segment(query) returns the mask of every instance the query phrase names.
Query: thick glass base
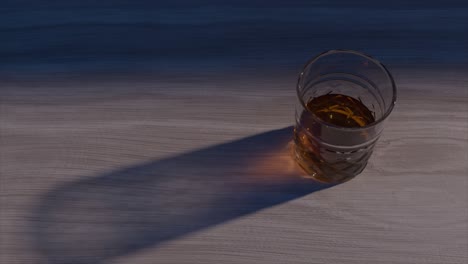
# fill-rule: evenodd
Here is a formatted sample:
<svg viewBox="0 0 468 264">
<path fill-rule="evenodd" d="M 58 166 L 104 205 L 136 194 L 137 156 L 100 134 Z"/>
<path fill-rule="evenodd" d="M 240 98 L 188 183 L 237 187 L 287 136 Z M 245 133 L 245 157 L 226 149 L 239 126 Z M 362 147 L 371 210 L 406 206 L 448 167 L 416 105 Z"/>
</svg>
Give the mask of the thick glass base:
<svg viewBox="0 0 468 264">
<path fill-rule="evenodd" d="M 340 166 L 334 167 L 333 164 L 328 164 L 324 161 L 319 158 L 313 156 L 312 157 L 313 153 L 306 153 L 296 146 L 294 146 L 294 158 L 298 164 L 310 178 L 323 183 L 334 184 L 342 183 L 348 181 L 352 179 L 363 171 L 367 164 L 367 160 L 365 163 L 353 164 L 349 165 L 345 170 Z M 351 170 L 350 166 L 353 167 Z"/>
</svg>

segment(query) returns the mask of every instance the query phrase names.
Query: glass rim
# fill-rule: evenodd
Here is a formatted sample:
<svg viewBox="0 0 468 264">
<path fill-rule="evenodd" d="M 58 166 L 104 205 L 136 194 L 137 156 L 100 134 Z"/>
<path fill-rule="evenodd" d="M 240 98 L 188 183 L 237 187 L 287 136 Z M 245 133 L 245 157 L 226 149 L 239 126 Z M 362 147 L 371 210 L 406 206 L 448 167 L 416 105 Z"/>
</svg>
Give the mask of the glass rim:
<svg viewBox="0 0 468 264">
<path fill-rule="evenodd" d="M 394 79 L 392 75 L 386 67 L 379 61 L 371 56 L 364 53 L 353 50 L 339 49 L 334 49 L 332 50 L 324 51 L 306 62 L 299 75 L 296 87 L 297 96 L 303 108 L 307 111 L 307 109 L 305 105 L 302 97 L 299 92 L 300 83 L 303 78 L 304 72 L 307 67 L 315 62 L 320 58 L 327 55 L 341 53 L 353 54 L 367 59 L 373 62 L 380 67 L 382 71 L 386 74 L 389 79 L 391 83 L 393 95 L 392 100 L 390 105 L 383 115 L 379 119 L 372 123 L 361 127 L 343 127 L 331 124 L 320 119 L 315 114 L 311 112 L 313 118 L 318 122 L 326 126 L 338 129 L 356 131 L 363 130 L 374 127 L 382 122 L 389 116 L 393 109 L 396 103 L 397 95 L 396 85 Z"/>
</svg>

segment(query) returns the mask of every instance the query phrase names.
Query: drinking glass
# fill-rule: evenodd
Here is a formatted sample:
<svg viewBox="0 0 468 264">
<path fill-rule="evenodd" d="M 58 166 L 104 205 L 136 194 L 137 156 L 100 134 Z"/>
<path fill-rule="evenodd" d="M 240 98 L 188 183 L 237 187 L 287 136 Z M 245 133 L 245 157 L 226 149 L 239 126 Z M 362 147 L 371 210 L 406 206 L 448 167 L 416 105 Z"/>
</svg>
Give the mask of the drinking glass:
<svg viewBox="0 0 468 264">
<path fill-rule="evenodd" d="M 318 55 L 306 64 L 299 76 L 297 85 L 296 122 L 294 131 L 295 157 L 298 163 L 306 172 L 309 176 L 321 182 L 336 183 L 347 181 L 363 171 L 383 128 L 384 121 L 391 113 L 396 101 L 396 85 L 389 71 L 377 60 L 360 52 L 349 50 L 331 50 Z"/>
</svg>

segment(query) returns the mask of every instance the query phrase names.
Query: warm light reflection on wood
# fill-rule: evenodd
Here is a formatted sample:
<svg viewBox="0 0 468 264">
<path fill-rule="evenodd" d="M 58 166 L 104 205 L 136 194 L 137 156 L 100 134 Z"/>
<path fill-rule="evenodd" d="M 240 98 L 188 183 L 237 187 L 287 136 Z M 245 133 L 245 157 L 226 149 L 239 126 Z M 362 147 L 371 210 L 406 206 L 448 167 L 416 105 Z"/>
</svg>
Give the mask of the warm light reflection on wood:
<svg viewBox="0 0 468 264">
<path fill-rule="evenodd" d="M 291 141 L 281 147 L 254 159 L 249 164 L 249 172 L 255 180 L 259 180 L 273 182 L 290 181 L 301 178 L 307 177 L 303 170 L 298 166 L 294 159 L 294 142 Z"/>
</svg>

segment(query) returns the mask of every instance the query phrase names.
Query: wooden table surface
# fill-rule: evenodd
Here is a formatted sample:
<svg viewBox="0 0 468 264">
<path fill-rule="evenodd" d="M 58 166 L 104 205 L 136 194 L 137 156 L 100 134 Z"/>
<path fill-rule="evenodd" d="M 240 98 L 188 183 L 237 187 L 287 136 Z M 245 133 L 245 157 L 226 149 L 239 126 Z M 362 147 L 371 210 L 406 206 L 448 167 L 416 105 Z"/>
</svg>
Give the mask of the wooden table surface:
<svg viewBox="0 0 468 264">
<path fill-rule="evenodd" d="M 48 88 L 5 90 L 2 97 L 1 132 L 1 219 L 2 263 L 358 263 L 466 263 L 468 259 L 467 153 L 468 117 L 467 75 L 455 72 L 409 73 L 396 70 L 395 75 L 400 91 L 398 104 L 386 124 L 384 132 L 365 171 L 351 181 L 335 186 L 320 185 L 303 178 L 286 150 L 292 134 L 294 95 L 294 79 L 272 77 L 244 80 L 239 76 L 225 83 L 226 79 L 195 83 L 159 82 L 133 82 L 133 90 L 117 88 L 128 87 L 128 83 L 94 83 L 80 92 L 66 93 L 63 85 L 51 84 Z M 112 94 L 99 91 L 106 85 L 117 87 Z"/>
<path fill-rule="evenodd" d="M 1 9 L 0 80 L 0 264 L 7 264 L 194 263 L 282 263 L 468 264 L 468 76 L 466 68 L 459 67 L 467 60 L 466 5 L 427 2 L 427 7 L 393 5 L 389 11 L 369 1 L 369 5 L 347 6 L 346 1 L 336 0 L 305 8 L 306 2 L 288 7 L 273 0 L 271 9 L 258 8 L 258 1 L 238 1 L 248 7 L 225 6 L 214 10 L 209 1 L 202 9 L 183 1 L 188 7 L 133 8 L 125 1 L 114 1 L 120 8 L 100 2 L 92 9 L 83 8 L 77 3 L 49 1 L 44 6 L 30 1 L 30 8 L 22 8 L 11 2 Z M 336 46 L 367 51 L 388 63 L 398 86 L 398 100 L 366 169 L 351 181 L 333 186 L 316 183 L 304 177 L 291 158 L 288 148 L 292 132 L 296 77 L 301 64 L 318 51 Z"/>
</svg>

